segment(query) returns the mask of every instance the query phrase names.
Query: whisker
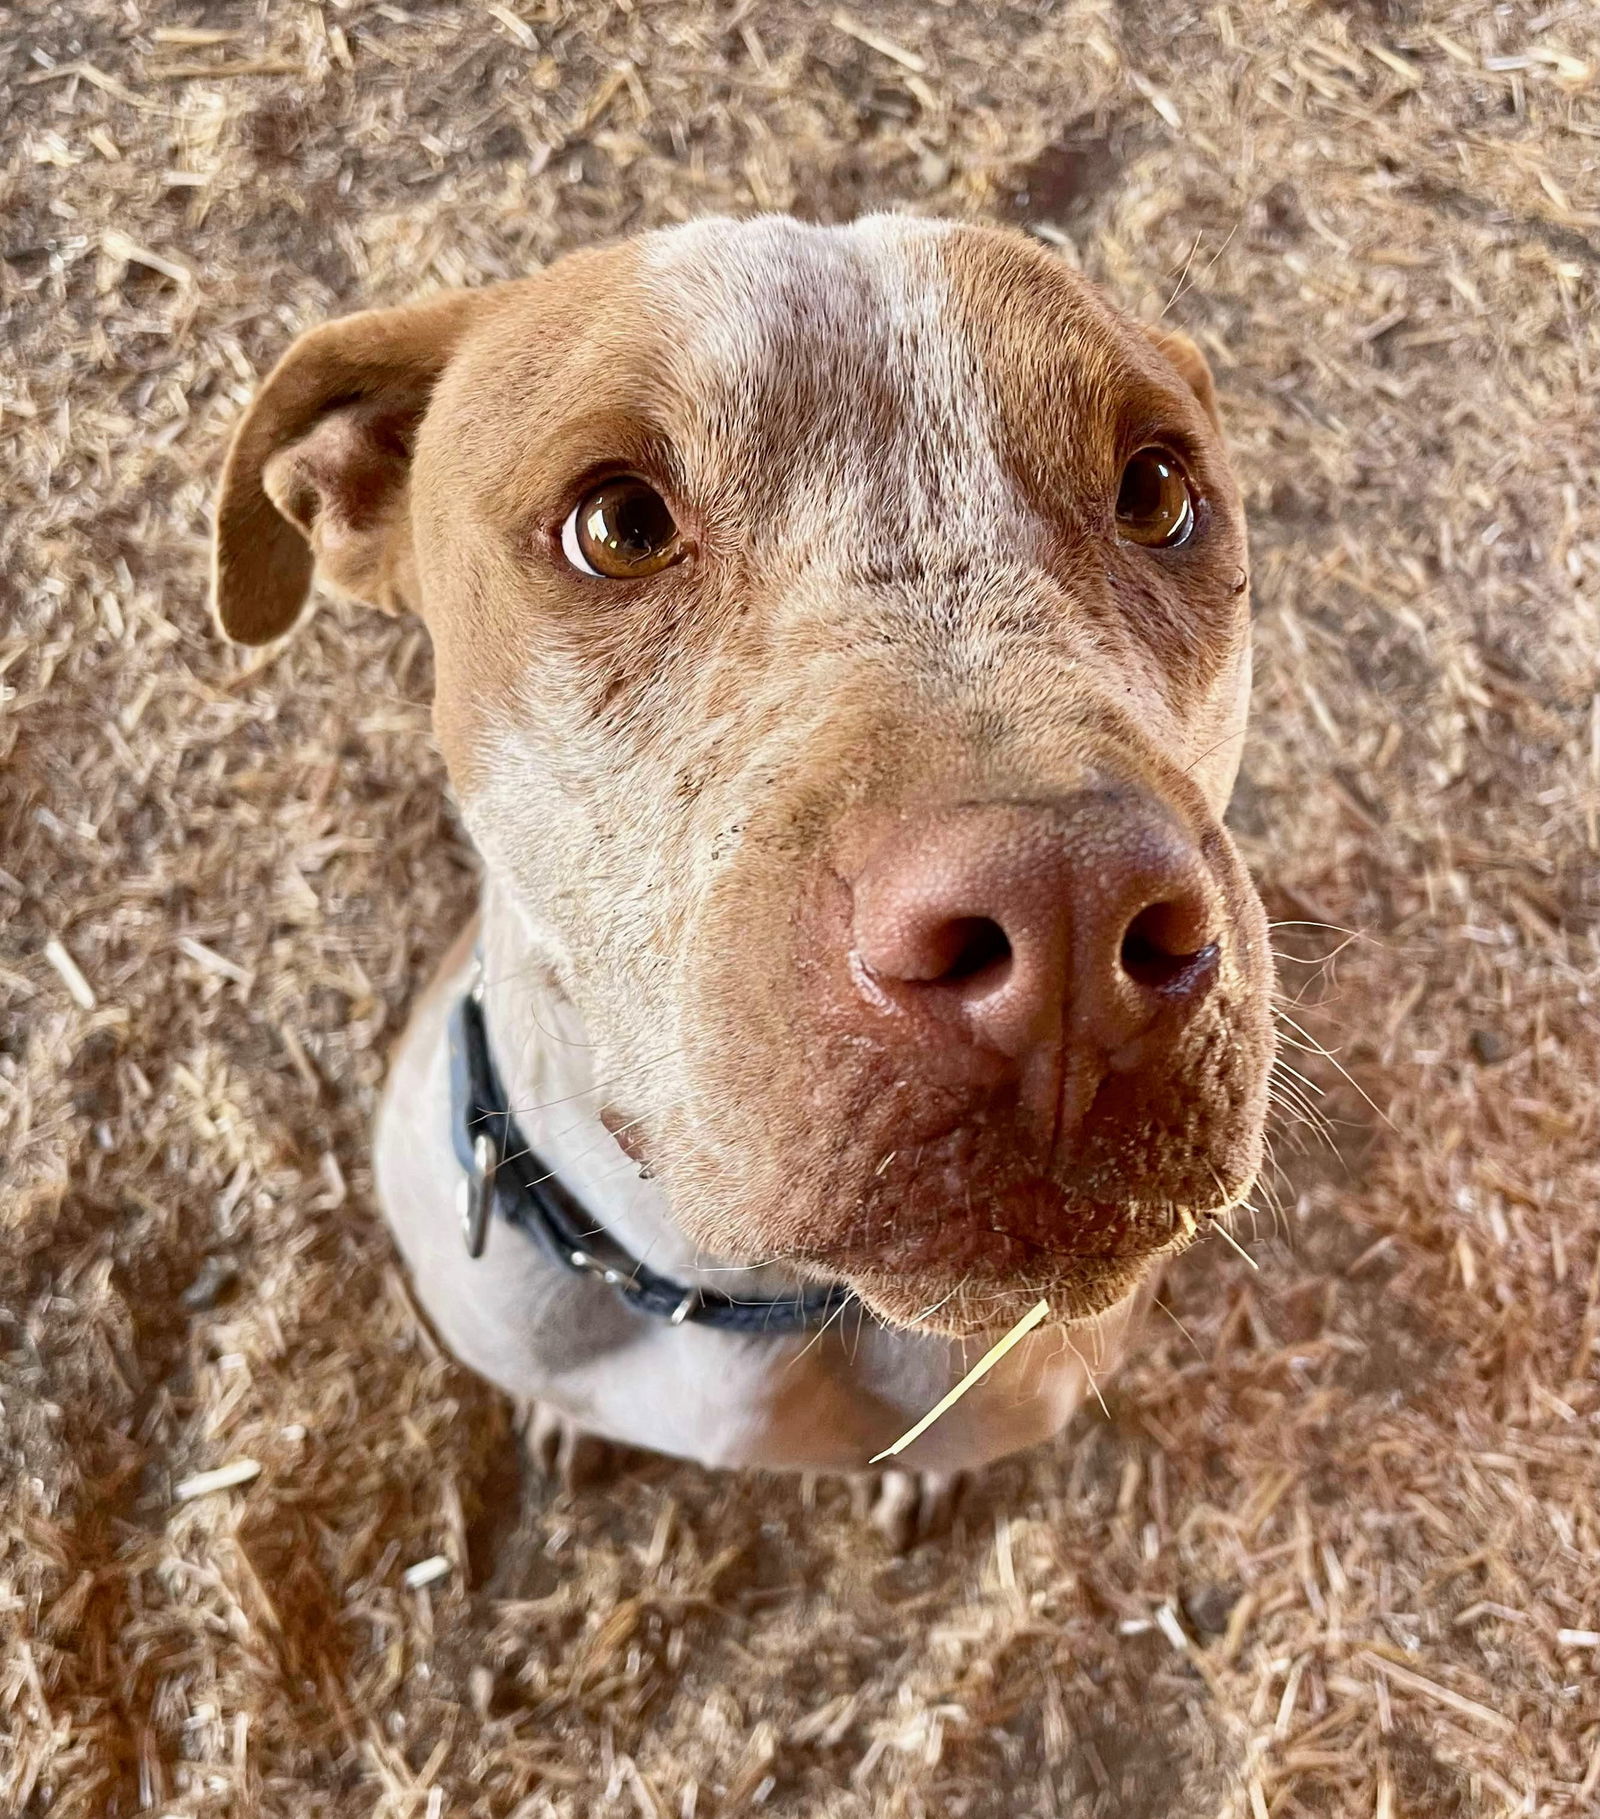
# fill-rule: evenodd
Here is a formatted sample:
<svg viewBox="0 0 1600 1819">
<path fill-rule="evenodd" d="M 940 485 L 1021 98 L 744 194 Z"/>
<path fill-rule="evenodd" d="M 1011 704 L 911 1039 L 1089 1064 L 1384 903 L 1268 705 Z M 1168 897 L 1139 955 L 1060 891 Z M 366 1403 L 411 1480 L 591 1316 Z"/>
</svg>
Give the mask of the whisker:
<svg viewBox="0 0 1600 1819">
<path fill-rule="evenodd" d="M 1266 1167 L 1257 1177 L 1251 1192 L 1259 1191 L 1266 1200 L 1272 1217 L 1274 1231 L 1287 1236 L 1290 1230 L 1290 1222 L 1281 1191 L 1272 1177 L 1276 1176 L 1287 1185 L 1288 1178 L 1276 1155 L 1269 1135 L 1266 1145 Z M 1304 1153 L 1302 1148 L 1296 1153 Z"/>
<path fill-rule="evenodd" d="M 1109 1409 L 1091 1368 L 1071 1339 L 1069 1329 L 1064 1324 L 1059 1327 L 1062 1342 L 1077 1359 L 1084 1372 L 1087 1382 L 1107 1422 L 1111 1420 Z"/>
<path fill-rule="evenodd" d="M 835 1321 L 842 1322 L 845 1311 L 851 1305 L 850 1298 L 841 1300 L 833 1311 L 802 1348 L 789 1362 L 788 1368 L 793 1368 L 821 1341 Z"/>
<path fill-rule="evenodd" d="M 1295 1096 L 1288 1086 L 1269 1081 L 1266 1090 L 1269 1103 L 1290 1116 L 1292 1121 L 1303 1124 L 1310 1124 L 1311 1117 L 1306 1104 Z"/>
<path fill-rule="evenodd" d="M 1202 269 L 1201 276 L 1208 274 L 1216 265 L 1228 248 L 1239 229 L 1242 219 L 1241 215 L 1235 222 L 1216 252 Z"/>
<path fill-rule="evenodd" d="M 1280 1130 L 1279 1134 L 1287 1153 L 1297 1158 L 1305 1158 L 1311 1153 L 1308 1146 L 1301 1136 L 1299 1128 L 1291 1125 Z"/>
<path fill-rule="evenodd" d="M 1291 1231 L 1290 1219 L 1283 1192 L 1275 1185 L 1258 1174 L 1250 1189 L 1252 1198 L 1259 1194 L 1265 1200 L 1270 1217 L 1273 1232 L 1281 1235 L 1288 1241 Z M 1284 1185 L 1288 1184 L 1285 1176 Z"/>
<path fill-rule="evenodd" d="M 1157 1296 L 1152 1296 L 1153 1304 L 1165 1314 L 1175 1324 L 1202 1362 L 1206 1362 L 1206 1356 L 1190 1331 L 1167 1304 Z"/>
<path fill-rule="evenodd" d="M 1376 1115 L 1393 1131 L 1399 1132 L 1387 1114 L 1360 1085 L 1332 1052 L 1316 1041 L 1305 1028 L 1279 1008 L 1276 1014 L 1293 1029 L 1309 1047 L 1308 1052 L 1316 1053 L 1329 1061 Z"/>
<path fill-rule="evenodd" d="M 1182 294 L 1193 259 L 1203 238 L 1203 228 L 1197 234 L 1184 263 L 1177 286 L 1160 313 L 1161 318 L 1165 317 Z"/>
<path fill-rule="evenodd" d="M 691 1102 L 690 1097 L 686 1096 L 651 1108 L 636 1118 L 620 1126 L 614 1132 L 603 1126 L 606 1135 L 614 1140 L 622 1133 L 662 1113 Z M 510 1153 L 499 1160 L 503 1163 L 536 1153 L 533 1144 L 527 1144 L 521 1150 Z M 581 1160 L 596 1153 L 603 1145 L 598 1141 L 580 1150 L 569 1161 Z M 560 1171 L 552 1168 L 529 1185 L 537 1185 L 554 1178 Z M 573 1134 L 569 1129 L 563 1136 Z"/>
<path fill-rule="evenodd" d="M 952 1300 L 959 1296 L 971 1277 L 962 1277 L 951 1290 L 914 1316 L 914 1323 L 929 1319 Z"/>
<path fill-rule="evenodd" d="M 1301 1127 L 1331 1142 L 1331 1123 L 1322 1109 L 1293 1090 L 1290 1084 L 1269 1083 L 1267 1090 L 1268 1102 L 1280 1116 L 1286 1119 L 1291 1127 Z"/>
<path fill-rule="evenodd" d="M 728 1273 L 746 1273 L 777 1266 L 796 1260 L 799 1256 L 799 1252 L 783 1252 L 767 1258 L 753 1260 L 748 1263 L 730 1264 L 712 1264 L 699 1261 L 698 1256 L 692 1267 L 699 1273 L 705 1274 Z"/>
<path fill-rule="evenodd" d="M 565 1047 L 592 1051 L 599 1047 L 596 1043 L 562 1035 L 546 1027 L 540 1019 L 536 1010 L 529 1008 L 527 1014 L 537 1032 L 549 1042 Z M 502 975 L 492 983 L 501 987 L 518 979 L 521 975 L 514 973 Z M 491 982 L 486 978 L 482 981 L 485 999 L 491 987 Z M 535 969 L 531 967 L 527 970 L 531 973 Z"/>
<path fill-rule="evenodd" d="M 1333 1147 L 1333 1123 L 1323 1109 L 1308 1099 L 1290 1083 L 1269 1082 L 1267 1093 L 1269 1102 L 1294 1124 L 1302 1126 Z"/>
<path fill-rule="evenodd" d="M 672 1059 L 683 1052 L 680 1047 L 655 1057 L 646 1059 L 617 1071 L 606 1079 L 564 1097 L 522 1105 L 508 1105 L 505 1112 L 514 1117 L 530 1116 L 555 1107 L 575 1102 L 591 1094 L 601 1092 L 630 1075 Z"/>
<path fill-rule="evenodd" d="M 1268 1078 L 1267 1091 L 1280 1103 L 1297 1107 L 1308 1117 L 1325 1116 L 1322 1107 L 1309 1095 L 1308 1090 L 1293 1079 L 1274 1074 Z"/>
<path fill-rule="evenodd" d="M 1319 1084 L 1279 1057 L 1275 1057 L 1274 1066 L 1280 1073 L 1286 1074 L 1319 1097 L 1325 1096 L 1325 1089 Z"/>
<path fill-rule="evenodd" d="M 1243 727 L 1225 735 L 1201 753 L 1187 766 L 1179 774 L 1187 776 L 1202 762 L 1232 740 L 1241 739 L 1247 735 L 1248 728 Z"/>
<path fill-rule="evenodd" d="M 853 1369 L 856 1362 L 862 1333 L 867 1315 L 865 1304 L 858 1300 L 854 1304 L 857 1310 L 856 1330 L 853 1336 L 850 1354 L 850 1362 Z M 847 1307 L 852 1304 L 848 1303 L 842 1304 Z"/>
</svg>

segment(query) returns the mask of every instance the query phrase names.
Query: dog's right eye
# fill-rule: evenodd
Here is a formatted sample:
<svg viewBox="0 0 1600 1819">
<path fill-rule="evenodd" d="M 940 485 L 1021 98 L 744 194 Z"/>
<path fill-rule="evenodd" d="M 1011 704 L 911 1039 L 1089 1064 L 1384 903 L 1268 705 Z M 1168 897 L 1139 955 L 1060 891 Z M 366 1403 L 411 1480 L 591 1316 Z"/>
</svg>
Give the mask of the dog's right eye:
<svg viewBox="0 0 1600 1819">
<path fill-rule="evenodd" d="M 600 578 L 633 579 L 654 575 L 679 560 L 685 552 L 684 540 L 665 500 L 644 481 L 631 475 L 610 478 L 590 491 L 571 512 L 562 527 L 561 544 L 565 558 L 577 571 Z"/>
</svg>

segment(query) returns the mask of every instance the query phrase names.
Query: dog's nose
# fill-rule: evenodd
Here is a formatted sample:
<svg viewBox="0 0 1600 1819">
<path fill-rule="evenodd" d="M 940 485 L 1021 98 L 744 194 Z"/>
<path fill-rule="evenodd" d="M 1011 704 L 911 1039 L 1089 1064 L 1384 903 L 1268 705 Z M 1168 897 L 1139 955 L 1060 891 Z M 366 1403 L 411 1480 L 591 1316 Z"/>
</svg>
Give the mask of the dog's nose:
<svg viewBox="0 0 1600 1819">
<path fill-rule="evenodd" d="M 1217 975 L 1222 919 L 1216 888 L 1195 842 L 1154 801 L 1133 792 L 1088 792 L 1042 805 L 981 804 L 903 823 L 872 853 L 854 885 L 851 962 L 858 989 L 869 1004 L 914 1011 L 915 1040 L 985 1047 L 1020 1063 L 1047 1052 L 1065 1066 L 1084 1060 L 1099 1068 L 1137 1064 L 1139 1039 L 1154 1028 L 1173 1029 L 1204 996 Z"/>
</svg>

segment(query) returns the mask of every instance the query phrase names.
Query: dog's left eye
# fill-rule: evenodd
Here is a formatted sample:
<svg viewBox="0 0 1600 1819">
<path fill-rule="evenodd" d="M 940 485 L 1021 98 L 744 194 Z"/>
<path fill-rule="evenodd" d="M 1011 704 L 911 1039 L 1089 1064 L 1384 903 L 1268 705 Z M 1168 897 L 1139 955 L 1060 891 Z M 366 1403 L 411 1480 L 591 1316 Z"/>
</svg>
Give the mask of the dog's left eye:
<svg viewBox="0 0 1600 1819">
<path fill-rule="evenodd" d="M 1121 478 L 1116 506 L 1116 526 L 1119 537 L 1149 547 L 1173 548 L 1187 542 L 1195 526 L 1195 508 L 1189 482 L 1175 456 L 1160 446 L 1139 449 L 1127 462 Z"/>
<path fill-rule="evenodd" d="M 562 524 L 561 549 L 571 566 L 583 573 L 600 578 L 631 579 L 651 576 L 677 561 L 684 553 L 683 538 L 666 502 L 644 481 L 629 475 L 608 479 L 584 496 Z"/>
</svg>

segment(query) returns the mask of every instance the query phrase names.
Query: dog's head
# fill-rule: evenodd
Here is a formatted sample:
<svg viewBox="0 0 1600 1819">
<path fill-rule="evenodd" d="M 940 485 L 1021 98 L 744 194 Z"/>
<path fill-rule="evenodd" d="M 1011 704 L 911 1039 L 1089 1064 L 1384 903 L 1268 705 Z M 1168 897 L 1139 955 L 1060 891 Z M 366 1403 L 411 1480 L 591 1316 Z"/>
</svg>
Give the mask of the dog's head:
<svg viewBox="0 0 1600 1819">
<path fill-rule="evenodd" d="M 1248 1188 L 1258 1166 L 1272 1040 L 1264 915 L 1221 818 L 1238 763 L 1250 677 L 1245 531 L 1204 361 L 1186 337 L 1139 328 L 1045 250 L 1012 233 L 881 216 L 836 229 L 778 220 L 707 221 L 569 258 L 531 279 L 334 322 L 300 339 L 262 389 L 234 438 L 217 515 L 216 608 L 231 636 L 260 643 L 289 629 L 316 573 L 348 595 L 421 613 L 437 653 L 437 733 L 474 839 L 521 916 L 551 981 L 585 1016 L 612 1125 L 653 1168 L 692 1235 L 737 1261 L 788 1257 L 816 1275 L 847 1279 L 887 1318 L 965 1330 L 1005 1323 L 1042 1294 L 1064 1318 L 1099 1312 Z"/>
</svg>

